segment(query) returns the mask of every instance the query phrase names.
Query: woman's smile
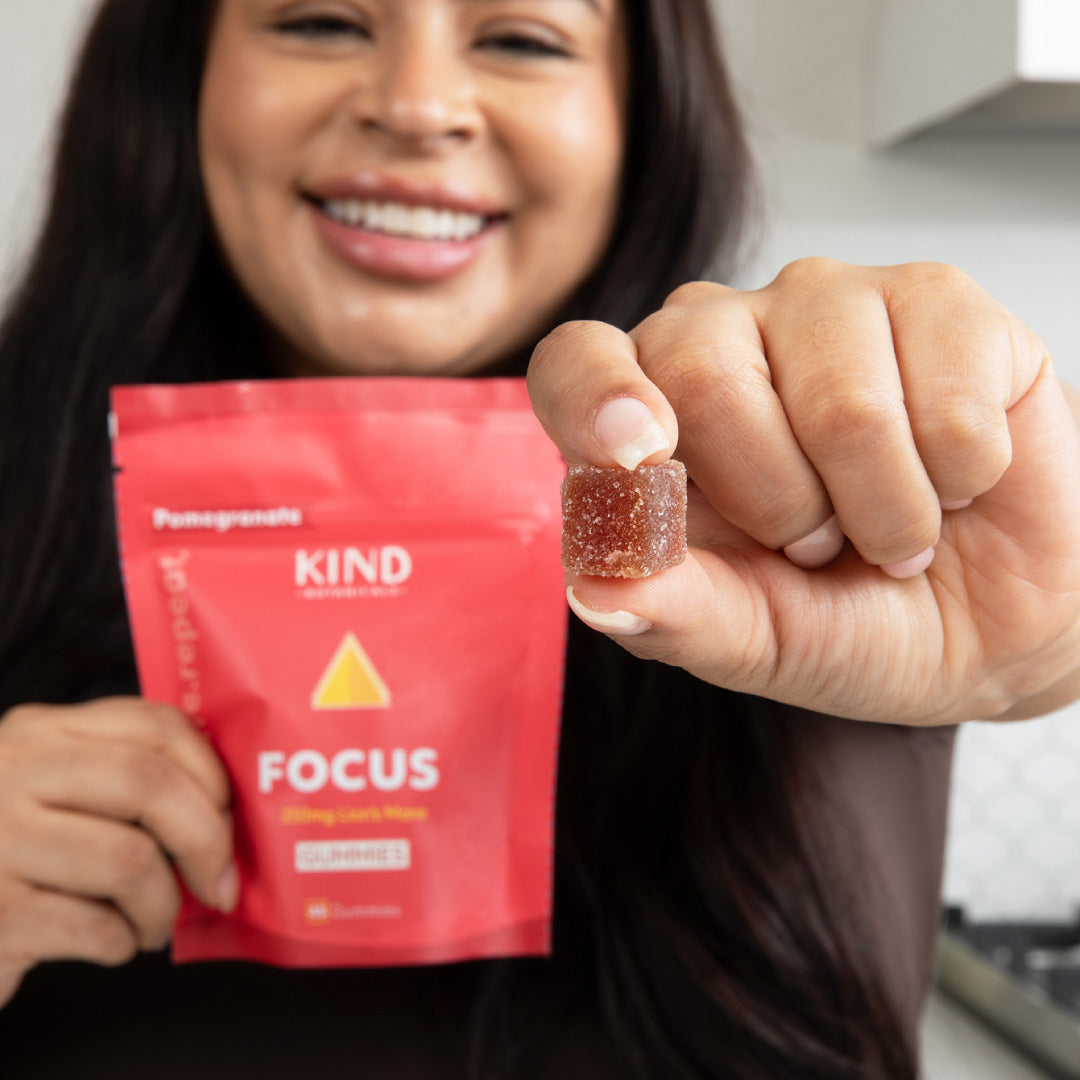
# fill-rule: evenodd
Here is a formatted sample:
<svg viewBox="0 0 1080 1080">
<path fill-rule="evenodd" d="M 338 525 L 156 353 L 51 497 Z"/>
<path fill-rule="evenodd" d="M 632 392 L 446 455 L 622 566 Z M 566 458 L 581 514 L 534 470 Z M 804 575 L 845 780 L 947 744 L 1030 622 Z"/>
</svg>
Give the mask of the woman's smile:
<svg viewBox="0 0 1080 1080">
<path fill-rule="evenodd" d="M 280 342 L 281 365 L 292 372 L 461 374 L 483 370 L 535 343 L 600 260 L 607 246 L 617 207 L 623 152 L 626 62 L 621 9 L 614 0 L 383 0 L 344 4 L 328 0 L 299 5 L 275 0 L 222 0 L 212 34 L 200 106 L 200 152 L 208 204 L 227 263 Z"/>
<path fill-rule="evenodd" d="M 438 282 L 453 275 L 475 262 L 508 218 L 491 201 L 446 184 L 411 181 L 392 176 L 367 172 L 315 184 L 305 195 L 312 208 L 316 226 L 331 251 L 355 269 L 376 276 L 408 282 Z"/>
</svg>

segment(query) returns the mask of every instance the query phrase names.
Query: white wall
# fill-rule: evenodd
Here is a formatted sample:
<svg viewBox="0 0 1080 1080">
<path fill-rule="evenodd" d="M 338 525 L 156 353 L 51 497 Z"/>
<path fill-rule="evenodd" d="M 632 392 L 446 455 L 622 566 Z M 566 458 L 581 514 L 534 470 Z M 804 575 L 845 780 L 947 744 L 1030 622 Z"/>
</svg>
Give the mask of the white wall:
<svg viewBox="0 0 1080 1080">
<path fill-rule="evenodd" d="M 1080 133 L 994 136 L 940 132 L 886 152 L 868 152 L 863 138 L 875 0 L 716 0 L 761 167 L 767 226 L 762 244 L 741 275 L 741 285 L 763 285 L 788 260 L 811 253 L 878 265 L 925 258 L 956 263 L 1027 321 L 1047 342 L 1064 377 L 1080 382 Z M 1050 719 L 1009 727 L 971 726 L 963 732 L 947 890 L 985 915 L 1007 912 L 1066 916 L 1080 904 L 1080 708 Z M 76 29 L 92 0 L 0 0 L 0 281 L 17 267 L 39 204 L 47 125 L 59 94 Z"/>
<path fill-rule="evenodd" d="M 940 131 L 883 152 L 864 149 L 875 0 L 717 0 L 727 31 L 729 53 L 748 113 L 765 187 L 768 233 L 757 257 L 743 275 L 745 284 L 763 284 L 783 263 L 804 254 L 821 254 L 858 262 L 886 264 L 919 258 L 957 263 L 1034 328 L 1048 345 L 1063 376 L 1080 381 L 1080 131 L 1027 135 Z"/>
<path fill-rule="evenodd" d="M 79 38 L 79 32 L 92 6 L 91 0 L 0 0 L 0 291 L 11 280 L 31 239 L 40 210 L 43 173 L 48 162 L 52 119 L 64 92 L 69 58 Z"/>
</svg>

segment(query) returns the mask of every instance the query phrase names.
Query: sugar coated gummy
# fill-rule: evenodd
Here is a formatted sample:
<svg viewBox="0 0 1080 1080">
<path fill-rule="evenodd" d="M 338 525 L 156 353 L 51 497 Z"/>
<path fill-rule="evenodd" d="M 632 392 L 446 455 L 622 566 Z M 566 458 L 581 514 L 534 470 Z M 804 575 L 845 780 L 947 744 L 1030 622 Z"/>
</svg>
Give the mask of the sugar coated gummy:
<svg viewBox="0 0 1080 1080">
<path fill-rule="evenodd" d="M 562 539 L 562 563 L 567 569 L 588 575 L 631 578 L 643 577 L 680 564 L 686 556 L 686 470 L 681 462 L 671 460 L 655 466 L 641 466 L 631 472 L 623 468 L 571 465 L 562 485 L 563 528 Z"/>
</svg>

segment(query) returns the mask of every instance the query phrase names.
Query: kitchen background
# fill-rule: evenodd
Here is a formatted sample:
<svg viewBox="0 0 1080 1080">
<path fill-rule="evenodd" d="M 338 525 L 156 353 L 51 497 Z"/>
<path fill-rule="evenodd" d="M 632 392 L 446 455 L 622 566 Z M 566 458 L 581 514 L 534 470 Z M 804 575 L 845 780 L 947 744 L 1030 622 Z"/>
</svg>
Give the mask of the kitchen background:
<svg viewBox="0 0 1080 1080">
<path fill-rule="evenodd" d="M 937 8 L 938 20 L 921 14 L 929 33 L 945 33 L 944 10 L 958 12 L 949 51 L 954 67 L 961 65 L 995 9 L 1017 9 L 1018 0 L 717 0 L 728 36 L 728 49 L 747 110 L 762 175 L 764 220 L 761 243 L 740 278 L 748 287 L 766 283 L 785 262 L 811 253 L 869 265 L 933 259 L 961 267 L 1034 329 L 1049 347 L 1061 377 L 1080 385 L 1080 99 L 1059 127 L 1042 117 L 1027 122 L 957 121 L 895 145 L 874 149 L 875 97 L 885 58 L 893 55 L 888 16 L 899 8 L 911 13 Z M 961 734 L 946 893 L 986 918 L 1013 915 L 1069 918 L 1080 908 L 1080 707 L 1034 723 L 968 726 Z M 934 80 L 933 50 L 920 51 L 917 40 L 910 54 L 911 83 L 889 94 L 894 101 Z M 1072 54 L 1080 86 L 1080 2 L 1065 0 L 1058 5 L 1071 10 Z"/>
<path fill-rule="evenodd" d="M 931 259 L 961 266 L 1043 336 L 1063 377 L 1080 384 L 1080 4 L 1075 0 L 716 0 L 761 173 L 762 224 L 736 283 L 750 288 L 766 283 L 787 261 L 810 254 L 876 264 Z M 945 898 L 975 919 L 1071 920 L 1080 908 L 1080 705 L 1032 723 L 968 726 L 961 732 Z M 93 0 L 0 0 L 0 290 L 6 287 L 34 233 L 49 139 L 49 123 L 58 102 L 73 43 Z M 926 1027 L 930 1079 L 1040 1076 L 991 1042 L 946 1001 L 936 1000 Z M 1040 73 L 1051 88 L 1020 86 L 999 102 L 1005 119 L 959 108 L 1008 88 L 1019 66 L 1038 77 L 1039 47 L 1049 68 Z"/>
</svg>

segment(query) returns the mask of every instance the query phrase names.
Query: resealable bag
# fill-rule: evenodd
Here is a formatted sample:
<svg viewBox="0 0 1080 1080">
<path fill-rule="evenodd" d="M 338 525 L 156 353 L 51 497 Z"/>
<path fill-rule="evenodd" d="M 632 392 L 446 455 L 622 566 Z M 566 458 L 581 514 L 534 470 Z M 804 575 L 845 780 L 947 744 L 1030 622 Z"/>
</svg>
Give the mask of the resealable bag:
<svg viewBox="0 0 1080 1080">
<path fill-rule="evenodd" d="M 125 586 L 143 695 L 177 705 L 204 729 L 231 774 L 242 890 L 238 910 L 227 916 L 186 897 L 172 944 L 175 959 L 244 958 L 288 966 L 396 965 L 547 952 L 549 948 L 555 772 L 566 620 L 559 553 L 561 460 L 530 411 L 522 379 L 338 378 L 116 388 L 112 408 L 117 508 Z"/>
</svg>

